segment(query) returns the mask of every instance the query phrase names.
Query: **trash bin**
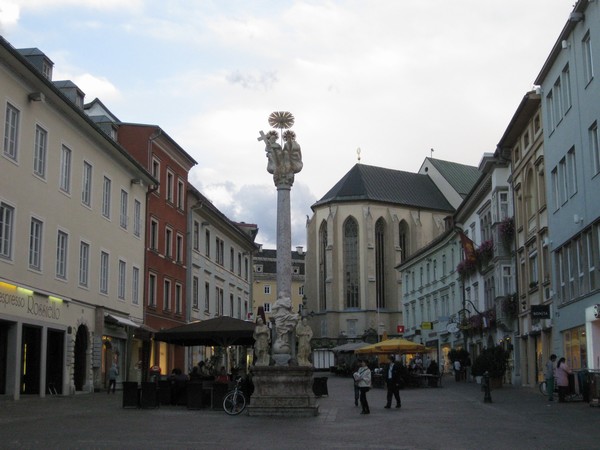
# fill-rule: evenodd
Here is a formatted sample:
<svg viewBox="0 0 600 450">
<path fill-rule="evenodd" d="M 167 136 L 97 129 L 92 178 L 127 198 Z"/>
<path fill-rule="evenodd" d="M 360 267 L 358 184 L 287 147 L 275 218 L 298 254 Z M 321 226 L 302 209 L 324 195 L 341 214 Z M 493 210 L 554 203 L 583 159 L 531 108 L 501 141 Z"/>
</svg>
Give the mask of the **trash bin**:
<svg viewBox="0 0 600 450">
<path fill-rule="evenodd" d="M 199 409 L 203 408 L 204 404 L 203 399 L 203 385 L 201 381 L 189 381 L 186 386 L 187 408 L 190 409 Z"/>
<path fill-rule="evenodd" d="M 122 383 L 123 387 L 123 401 L 122 408 L 140 408 L 140 400 L 137 382 L 126 381 Z"/>
<path fill-rule="evenodd" d="M 328 392 L 327 383 L 328 377 L 314 377 L 313 380 L 313 387 L 312 385 L 313 392 L 317 397 L 326 396 L 328 396 Z"/>
<path fill-rule="evenodd" d="M 141 382 L 141 399 L 140 404 L 141 408 L 155 408 L 159 407 L 158 391 L 158 387 L 157 383 L 153 382 Z"/>
<path fill-rule="evenodd" d="M 600 371 L 589 371 L 588 374 L 589 401 L 590 406 L 600 406 Z"/>
<path fill-rule="evenodd" d="M 161 380 L 157 382 L 159 391 L 158 393 L 159 397 L 159 401 L 161 405 L 167 405 L 171 404 L 171 380 Z"/>
</svg>

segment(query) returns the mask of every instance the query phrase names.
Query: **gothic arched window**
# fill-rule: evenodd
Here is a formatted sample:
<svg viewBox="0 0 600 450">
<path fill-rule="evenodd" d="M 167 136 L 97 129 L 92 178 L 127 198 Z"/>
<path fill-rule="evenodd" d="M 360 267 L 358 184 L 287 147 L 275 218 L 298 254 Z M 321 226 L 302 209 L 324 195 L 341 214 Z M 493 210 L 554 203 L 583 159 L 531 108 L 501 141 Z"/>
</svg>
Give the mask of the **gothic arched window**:
<svg viewBox="0 0 600 450">
<path fill-rule="evenodd" d="M 327 269 L 327 242 L 328 238 L 327 233 L 327 224 L 324 220 L 319 229 L 319 310 L 325 311 L 327 307 L 326 289 Z"/>
<path fill-rule="evenodd" d="M 343 264 L 345 279 L 345 296 L 346 300 L 345 305 L 346 308 L 357 308 L 360 306 L 359 295 L 360 288 L 359 269 L 358 222 L 353 217 L 349 217 L 345 222 L 343 226 L 343 256 L 344 260 Z"/>
<path fill-rule="evenodd" d="M 409 254 L 410 254 L 409 249 L 410 242 L 409 241 L 409 228 L 407 222 L 403 219 L 399 224 L 399 244 L 400 250 L 401 262 L 404 262 Z"/>
<path fill-rule="evenodd" d="M 377 308 L 386 308 L 385 287 L 385 222 L 382 217 L 375 223 L 375 254 L 376 276 L 376 294 Z"/>
</svg>

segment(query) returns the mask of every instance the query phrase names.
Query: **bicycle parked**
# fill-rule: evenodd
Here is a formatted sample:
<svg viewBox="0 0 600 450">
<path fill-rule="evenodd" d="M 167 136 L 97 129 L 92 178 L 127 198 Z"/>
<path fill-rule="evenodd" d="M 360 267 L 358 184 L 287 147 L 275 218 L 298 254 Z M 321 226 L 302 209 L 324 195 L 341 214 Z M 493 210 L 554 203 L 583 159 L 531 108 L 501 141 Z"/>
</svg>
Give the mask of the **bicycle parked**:
<svg viewBox="0 0 600 450">
<path fill-rule="evenodd" d="M 246 399 L 244 394 L 242 391 L 242 377 L 236 378 L 236 383 L 234 389 L 228 392 L 224 398 L 223 403 L 223 408 L 228 415 L 237 415 L 244 411 L 246 404 Z"/>
</svg>

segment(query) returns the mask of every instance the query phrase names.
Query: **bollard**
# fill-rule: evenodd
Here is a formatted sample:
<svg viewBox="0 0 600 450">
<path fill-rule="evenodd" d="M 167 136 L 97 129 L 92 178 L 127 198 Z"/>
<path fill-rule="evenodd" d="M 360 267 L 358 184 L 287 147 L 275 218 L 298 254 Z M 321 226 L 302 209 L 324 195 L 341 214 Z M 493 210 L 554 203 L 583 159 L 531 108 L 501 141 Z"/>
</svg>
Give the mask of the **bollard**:
<svg viewBox="0 0 600 450">
<path fill-rule="evenodd" d="M 482 379 L 482 383 L 484 391 L 484 403 L 492 403 L 492 401 L 490 389 L 490 377 L 488 372 L 486 371 L 483 376 Z"/>
</svg>

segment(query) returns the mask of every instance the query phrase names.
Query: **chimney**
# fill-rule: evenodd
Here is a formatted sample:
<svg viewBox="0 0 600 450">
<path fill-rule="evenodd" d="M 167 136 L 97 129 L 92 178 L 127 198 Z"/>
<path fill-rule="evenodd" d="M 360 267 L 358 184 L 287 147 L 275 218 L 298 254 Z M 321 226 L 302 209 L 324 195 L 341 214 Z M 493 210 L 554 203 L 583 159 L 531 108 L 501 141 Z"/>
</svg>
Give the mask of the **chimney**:
<svg viewBox="0 0 600 450">
<path fill-rule="evenodd" d="M 298 255 L 302 256 L 304 252 L 303 251 L 303 246 L 298 246 L 297 245 L 296 250 L 298 254 Z"/>
</svg>

